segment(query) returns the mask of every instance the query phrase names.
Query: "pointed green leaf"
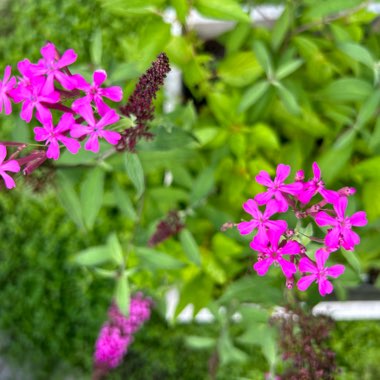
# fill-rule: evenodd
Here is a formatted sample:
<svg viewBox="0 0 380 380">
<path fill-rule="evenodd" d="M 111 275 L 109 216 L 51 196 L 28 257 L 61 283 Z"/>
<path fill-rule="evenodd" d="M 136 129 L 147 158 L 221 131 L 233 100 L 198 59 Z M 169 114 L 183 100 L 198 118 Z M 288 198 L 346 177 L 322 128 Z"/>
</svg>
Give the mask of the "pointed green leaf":
<svg viewBox="0 0 380 380">
<path fill-rule="evenodd" d="M 194 349 L 209 349 L 215 347 L 216 343 L 216 339 L 212 337 L 194 336 L 186 336 L 185 339 L 185 344 L 191 348 Z"/>
<path fill-rule="evenodd" d="M 276 50 L 279 48 L 285 37 L 290 25 L 291 19 L 291 13 L 288 6 L 287 5 L 279 18 L 276 22 L 271 34 L 272 38 L 271 39 L 271 43 L 272 47 Z"/>
<path fill-rule="evenodd" d="M 378 107 L 380 103 L 380 91 L 378 90 L 371 94 L 367 100 L 363 103 L 361 108 L 360 108 L 358 116 L 356 122 L 356 128 L 359 129 L 361 128 L 374 116 L 378 109 Z"/>
<path fill-rule="evenodd" d="M 82 212 L 82 208 L 77 194 L 71 181 L 62 171 L 58 171 L 57 176 L 58 183 L 57 184 L 57 192 L 58 198 L 72 220 L 76 223 L 78 227 L 83 229 L 84 227 Z"/>
<path fill-rule="evenodd" d="M 194 263 L 199 266 L 201 265 L 201 257 L 200 252 L 198 248 L 198 246 L 193 236 L 189 230 L 187 229 L 183 229 L 180 233 L 179 238 L 180 236 L 180 241 L 188 259 Z"/>
<path fill-rule="evenodd" d="M 298 104 L 296 99 L 292 93 L 280 83 L 276 83 L 276 89 L 278 93 L 278 94 L 282 101 L 286 109 L 291 113 L 296 115 L 300 113 L 300 108 Z"/>
<path fill-rule="evenodd" d="M 280 80 L 288 76 L 294 72 L 303 64 L 303 60 L 299 59 L 297 59 L 288 62 L 279 67 L 275 75 L 276 79 Z"/>
<path fill-rule="evenodd" d="M 113 189 L 116 203 L 121 212 L 128 218 L 129 218 L 134 221 L 137 219 L 137 215 L 132 203 L 132 202 L 129 197 L 127 192 L 121 188 L 117 182 L 115 181 L 113 185 Z"/>
<path fill-rule="evenodd" d="M 219 356 L 221 361 L 221 366 L 229 363 L 242 363 L 246 362 L 249 358 L 248 354 L 234 346 L 230 337 L 226 331 L 221 334 L 219 338 L 217 347 Z"/>
<path fill-rule="evenodd" d="M 143 265 L 153 270 L 161 270 L 159 269 L 173 270 L 182 268 L 185 264 L 181 261 L 167 254 L 150 248 L 142 247 L 135 247 L 135 252 L 137 256 L 141 261 Z"/>
<path fill-rule="evenodd" d="M 123 315 L 128 316 L 129 314 L 130 296 L 130 292 L 128 280 L 128 279 L 124 272 L 117 280 L 116 284 L 115 295 L 116 304 Z"/>
<path fill-rule="evenodd" d="M 355 7 L 363 2 L 362 0 L 321 0 L 316 2 L 312 1 L 312 6 L 305 13 L 305 18 L 318 19 L 323 18 L 329 15 L 341 12 L 347 9 Z"/>
<path fill-rule="evenodd" d="M 112 260 L 112 255 L 110 250 L 108 246 L 94 246 L 81 251 L 71 259 L 72 262 L 79 265 L 88 266 L 94 266 L 99 265 Z"/>
<path fill-rule="evenodd" d="M 126 171 L 136 190 L 136 198 L 140 198 L 143 193 L 145 189 L 145 185 L 144 174 L 142 166 L 139 158 L 137 154 L 127 152 L 125 155 L 125 163 Z"/>
<path fill-rule="evenodd" d="M 267 90 L 269 87 L 269 82 L 263 80 L 258 82 L 247 90 L 242 96 L 242 99 L 239 106 L 239 111 L 242 112 L 246 111 L 249 108 L 259 99 L 260 99 Z"/>
<path fill-rule="evenodd" d="M 84 180 L 81 186 L 80 197 L 82 207 L 83 217 L 86 227 L 91 230 L 93 227 L 97 216 L 99 212 L 102 205 L 103 200 L 104 186 L 104 172 L 101 168 L 97 167 L 88 171 Z"/>
<path fill-rule="evenodd" d="M 190 200 L 191 204 L 196 204 L 207 196 L 211 191 L 214 185 L 214 169 L 210 167 L 203 170 L 199 175 L 193 184 L 193 188 L 190 195 Z"/>
<path fill-rule="evenodd" d="M 341 78 L 331 82 L 322 90 L 318 92 L 318 96 L 324 101 L 330 102 L 331 101 L 339 102 L 354 101 L 362 101 L 367 98 L 373 90 L 372 85 L 366 81 L 356 78 L 351 78 L 347 77 L 345 78 Z"/>
<path fill-rule="evenodd" d="M 341 250 L 342 254 L 348 262 L 353 269 L 359 274 L 361 273 L 361 267 L 360 262 L 355 252 L 351 251 L 346 251 L 346 250 L 342 248 Z"/>
<path fill-rule="evenodd" d="M 195 0 L 193 4 L 196 9 L 203 15 L 207 17 L 225 20 L 239 21 L 244 22 L 250 22 L 250 18 L 248 14 L 244 12 L 240 4 L 239 4 L 234 0 L 222 0 L 224 1 L 216 0 Z"/>
<path fill-rule="evenodd" d="M 264 70 L 267 74 L 267 76 L 271 78 L 273 74 L 273 68 L 271 58 L 267 49 L 263 42 L 259 40 L 256 40 L 253 44 L 253 49 L 258 60 L 260 64 Z"/>
<path fill-rule="evenodd" d="M 117 236 L 116 233 L 113 233 L 108 237 L 107 242 L 107 246 L 108 246 L 111 253 L 113 259 L 116 264 L 121 265 L 123 264 L 124 260 L 123 251 Z"/>
<path fill-rule="evenodd" d="M 350 42 L 346 42 L 339 44 L 339 49 L 353 59 L 365 65 L 371 69 L 373 69 L 375 64 L 375 61 L 372 55 L 368 49 L 363 46 L 356 43 Z"/>
<path fill-rule="evenodd" d="M 180 24 L 185 24 L 187 15 L 189 11 L 190 7 L 188 1 L 186 0 L 171 0 L 171 3 L 175 10 L 177 15 L 178 20 L 182 23 Z"/>
</svg>

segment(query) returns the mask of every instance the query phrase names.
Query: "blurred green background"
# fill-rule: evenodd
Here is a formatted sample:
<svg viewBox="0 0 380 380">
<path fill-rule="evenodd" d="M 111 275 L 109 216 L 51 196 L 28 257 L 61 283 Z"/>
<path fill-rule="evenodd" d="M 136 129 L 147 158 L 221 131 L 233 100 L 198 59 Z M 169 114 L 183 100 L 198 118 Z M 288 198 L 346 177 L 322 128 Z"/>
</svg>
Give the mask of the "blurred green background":
<svg viewBox="0 0 380 380">
<path fill-rule="evenodd" d="M 327 187 L 354 186 L 358 191 L 350 200 L 350 210 L 366 210 L 369 224 L 360 231 L 361 243 L 353 253 L 339 255 L 336 261 L 348 263 L 345 274 L 334 282 L 337 298 L 346 299 L 348 289 L 364 284 L 379 288 L 380 252 L 380 121 L 379 115 L 380 95 L 380 20 L 373 8 L 380 3 L 354 0 L 295 1 L 179 0 L 0 0 L 0 68 L 10 64 L 15 72 L 17 62 L 26 57 L 35 63 L 46 40 L 54 42 L 60 52 L 73 47 L 79 58 L 71 70 L 89 76 L 96 67 L 108 72 L 108 83 L 122 86 L 126 101 L 140 76 L 160 52 L 167 52 L 172 66 L 182 72 L 181 93 L 170 113 L 162 111 L 170 93 L 161 90 L 156 101 L 156 117 L 150 128 L 156 137 L 152 142 L 140 141 L 135 162 L 140 171 L 136 179 L 126 167 L 131 155 L 126 152 L 99 163 L 84 153 L 74 157 L 66 154 L 54 165 L 50 163 L 28 178 L 17 178 L 17 189 L 0 193 L 0 287 L 1 356 L 11 365 L 22 368 L 30 379 L 91 378 L 93 345 L 113 295 L 115 263 L 78 265 L 77 253 L 93 246 L 104 245 L 112 232 L 118 236 L 129 268 L 140 268 L 128 279 L 132 290 L 142 289 L 154 298 L 157 306 L 152 318 L 138 334 L 122 366 L 109 377 L 115 379 L 262 379 L 265 372 L 280 373 L 284 369 L 275 331 L 267 322 L 274 306 L 287 303 L 291 297 L 284 289 L 283 279 L 273 269 L 266 278 L 258 278 L 251 269 L 255 260 L 247 240 L 231 230 L 219 231 L 224 222 L 245 219 L 241 204 L 262 189 L 253 179 L 261 169 L 273 174 L 279 162 L 292 165 L 292 175 L 303 167 L 309 178 L 313 161 L 318 161 Z M 337 353 L 338 379 L 380 379 L 380 326 L 377 321 L 337 322 L 328 344 Z M 214 315 L 215 324 L 179 324 L 174 320 L 165 321 L 164 293 L 174 285 L 181 291 L 176 317 L 188 303 L 194 304 L 194 314 L 207 305 Z M 170 210 L 180 210 L 186 217 L 186 230 L 154 248 L 145 248 L 149 238 Z M 17 117 L 18 106 L 11 116 L 0 115 L 1 140 L 31 141 L 33 125 L 27 126 Z M 194 10 L 209 19 L 231 22 L 229 30 L 207 40 L 186 22 Z M 251 23 L 248 12 L 266 5 L 283 5 L 281 17 Z M 322 299 L 313 286 L 308 294 L 294 295 L 310 308 Z M 230 323 L 230 317 L 238 310 L 244 318 L 238 323 Z M 257 312 L 247 311 L 245 301 L 262 306 Z M 166 11 L 170 8 L 178 29 L 169 24 Z M 95 190 L 96 195 L 89 207 L 83 200 Z M 97 209 L 95 216 L 89 216 L 86 207 Z M 217 356 L 216 371 L 209 367 Z"/>
</svg>

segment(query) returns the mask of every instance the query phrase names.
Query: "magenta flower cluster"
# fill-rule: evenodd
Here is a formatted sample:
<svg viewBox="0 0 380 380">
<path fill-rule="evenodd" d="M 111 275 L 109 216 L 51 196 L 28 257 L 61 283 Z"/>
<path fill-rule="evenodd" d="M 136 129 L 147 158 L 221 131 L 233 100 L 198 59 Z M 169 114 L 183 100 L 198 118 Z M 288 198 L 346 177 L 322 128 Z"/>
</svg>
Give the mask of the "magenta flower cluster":
<svg viewBox="0 0 380 380">
<path fill-rule="evenodd" d="M 314 177 L 308 181 L 304 181 L 304 174 L 302 170 L 297 172 L 293 183 L 286 184 L 285 181 L 289 176 L 291 169 L 289 165 L 279 164 L 276 171 L 276 175 L 273 181 L 267 172 L 261 171 L 256 177 L 256 181 L 267 188 L 264 192 L 258 194 L 243 204 L 243 209 L 252 216 L 251 220 L 242 222 L 237 225 L 239 232 L 244 235 L 257 231 L 250 245 L 252 249 L 258 252 L 258 260 L 253 267 L 259 276 L 264 276 L 272 265 L 280 267 L 286 279 L 286 284 L 289 288 L 293 287 L 297 270 L 301 275 L 297 283 L 298 290 L 304 291 L 315 281 L 318 285 L 319 293 L 324 296 L 333 292 L 333 286 L 328 277 L 337 278 L 344 272 L 345 267 L 341 264 L 326 266 L 327 261 L 331 253 L 341 248 L 352 252 L 360 240 L 359 235 L 351 228 L 363 226 L 367 223 L 365 211 L 359 211 L 350 216 L 346 215 L 348 197 L 355 193 L 355 189 L 346 187 L 336 191 L 326 189 L 318 164 L 314 162 L 312 166 Z M 324 244 L 314 252 L 314 260 L 307 253 L 307 248 L 300 243 L 301 231 L 289 228 L 285 220 L 275 220 L 271 219 L 275 214 L 287 212 L 290 208 L 298 220 L 310 219 L 320 227 L 327 227 L 327 230 L 320 228 L 325 237 L 321 238 L 309 236 L 310 240 Z M 316 196 L 320 198 L 313 203 L 312 199 Z"/>
<path fill-rule="evenodd" d="M 36 63 L 32 63 L 27 59 L 18 62 L 17 66 L 20 76 L 11 78 L 11 66 L 6 66 L 3 78 L 0 82 L 0 111 L 8 115 L 12 112 L 12 102 L 21 103 L 21 110 L 20 117 L 27 123 L 35 122 L 34 133 L 34 139 L 45 146 L 43 155 L 40 150 L 32 152 L 29 156 L 14 160 L 20 151 L 26 148 L 28 144 L 16 143 L 0 143 L 0 174 L 3 178 L 8 189 L 15 186 L 14 180 L 5 172 L 19 172 L 24 165 L 24 174 L 28 174 L 47 159 L 57 160 L 60 155 L 61 148 L 65 147 L 71 154 L 76 154 L 81 147 L 81 141 L 86 139 L 84 149 L 95 153 L 99 152 L 99 139 L 103 139 L 112 145 L 116 145 L 121 138 L 121 134 L 110 129 L 121 117 L 104 100 L 108 99 L 114 102 L 120 102 L 123 96 L 122 89 L 116 86 L 106 88 L 102 87 L 107 78 L 105 70 L 96 70 L 93 74 L 93 82 L 89 83 L 79 74 L 71 74 L 69 67 L 76 61 L 77 55 L 71 48 L 60 55 L 54 44 L 50 42 L 41 48 L 42 58 Z M 14 146 L 18 146 L 18 151 L 8 160 L 4 162 L 6 154 L 6 146 Z"/>
<path fill-rule="evenodd" d="M 101 328 L 95 347 L 94 359 L 95 367 L 107 371 L 118 366 L 122 362 L 123 358 L 127 352 L 129 346 L 133 340 L 133 335 L 141 326 L 144 322 L 150 318 L 150 311 L 152 304 L 151 300 L 143 297 L 140 293 L 131 298 L 128 318 L 124 316 L 115 304 L 111 306 L 108 312 L 108 320 Z"/>
</svg>

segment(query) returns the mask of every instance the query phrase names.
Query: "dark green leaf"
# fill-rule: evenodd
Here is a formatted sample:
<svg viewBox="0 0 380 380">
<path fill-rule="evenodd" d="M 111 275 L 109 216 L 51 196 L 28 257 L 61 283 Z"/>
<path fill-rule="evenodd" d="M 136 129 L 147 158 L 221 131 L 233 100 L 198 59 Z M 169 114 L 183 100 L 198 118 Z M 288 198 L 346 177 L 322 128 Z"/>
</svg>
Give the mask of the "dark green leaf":
<svg viewBox="0 0 380 380">
<path fill-rule="evenodd" d="M 211 191 L 214 185 L 214 169 L 210 167 L 203 170 L 199 175 L 193 184 L 193 188 L 190 195 L 190 200 L 191 204 L 196 204 L 207 196 Z"/>
<path fill-rule="evenodd" d="M 114 184 L 113 189 L 114 190 L 115 202 L 121 211 L 124 215 L 132 220 L 136 220 L 137 219 L 137 215 L 132 203 L 129 197 L 127 192 L 121 188 L 117 182 L 115 180 Z"/>
</svg>

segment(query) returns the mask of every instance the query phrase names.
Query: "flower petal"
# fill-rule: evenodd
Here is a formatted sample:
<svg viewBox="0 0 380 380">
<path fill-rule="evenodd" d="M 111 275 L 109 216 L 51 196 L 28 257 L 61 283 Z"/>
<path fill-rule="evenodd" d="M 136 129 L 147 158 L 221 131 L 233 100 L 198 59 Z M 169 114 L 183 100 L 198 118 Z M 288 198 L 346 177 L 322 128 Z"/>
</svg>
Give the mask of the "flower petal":
<svg viewBox="0 0 380 380">
<path fill-rule="evenodd" d="M 341 264 L 337 264 L 332 266 L 328 268 L 327 267 L 326 274 L 329 276 L 335 278 L 339 277 L 340 275 L 344 273 L 345 269 L 345 266 Z"/>
<path fill-rule="evenodd" d="M 320 180 L 321 176 L 321 172 L 319 167 L 317 163 L 315 161 L 312 165 L 313 175 L 314 173 L 314 179 L 319 180 Z"/>
<path fill-rule="evenodd" d="M 337 228 L 333 228 L 327 233 L 325 239 L 325 243 L 327 247 L 335 250 L 336 249 L 340 246 L 339 239 L 340 234 L 340 230 Z"/>
<path fill-rule="evenodd" d="M 99 86 L 101 85 L 106 81 L 107 77 L 106 71 L 102 70 L 96 70 L 93 74 L 93 79 L 95 85 Z"/>
<path fill-rule="evenodd" d="M 324 268 L 325 268 L 326 261 L 328 260 L 329 256 L 330 255 L 328 251 L 322 248 L 319 248 L 315 253 L 315 257 L 318 269 L 321 270 Z"/>
<path fill-rule="evenodd" d="M 7 154 L 7 150 L 5 146 L 4 145 L 0 145 L 0 165 L 2 164 Z"/>
<path fill-rule="evenodd" d="M 255 219 L 258 219 L 261 214 L 261 213 L 256 202 L 252 199 L 248 199 L 243 205 L 243 209 L 248 213 L 252 215 Z"/>
<path fill-rule="evenodd" d="M 282 247 L 281 248 L 281 253 L 284 255 L 289 255 L 296 254 L 300 252 L 300 246 L 298 242 L 294 241 L 287 241 L 285 245 Z"/>
<path fill-rule="evenodd" d="M 271 179 L 269 174 L 265 171 L 260 171 L 258 175 L 255 178 L 256 182 L 264 186 L 265 186 L 269 187 L 273 185 L 273 181 Z"/>
<path fill-rule="evenodd" d="M 355 213 L 350 217 L 348 218 L 350 222 L 353 226 L 363 226 L 367 224 L 366 214 L 364 211 L 360 211 Z"/>
<path fill-rule="evenodd" d="M 345 249 L 350 251 L 354 250 L 354 246 L 360 243 L 360 238 L 358 234 L 353 231 L 349 229 L 344 229 L 342 232 L 343 237 L 343 241 L 342 245 Z"/>
<path fill-rule="evenodd" d="M 15 172 L 15 173 L 20 171 L 20 167 L 19 163 L 15 160 L 10 160 L 1 165 L 1 170 L 6 171 Z"/>
<path fill-rule="evenodd" d="M 256 221 L 252 220 L 253 221 L 246 222 L 242 222 L 237 225 L 237 227 L 240 233 L 241 234 L 243 235 L 251 233 L 257 226 L 258 224 Z"/>
<path fill-rule="evenodd" d="M 328 294 L 332 293 L 333 289 L 333 287 L 332 283 L 328 280 L 324 279 L 321 279 L 318 284 L 319 291 L 322 296 L 324 296 L 327 294 Z"/>
<path fill-rule="evenodd" d="M 309 275 L 301 277 L 297 283 L 297 286 L 300 291 L 306 291 L 312 283 L 316 280 L 316 276 L 313 274 L 311 275 Z"/>
<path fill-rule="evenodd" d="M 288 261 L 280 257 L 277 260 L 285 276 L 285 277 L 289 278 L 290 277 L 294 274 L 296 273 L 297 269 L 295 264 Z"/>
<path fill-rule="evenodd" d="M 101 90 L 103 91 L 102 92 L 102 96 L 103 96 L 115 102 L 119 102 L 122 100 L 123 96 L 123 92 L 120 86 L 112 86 Z"/>
<path fill-rule="evenodd" d="M 306 257 L 302 257 L 300 261 L 298 267 L 298 268 L 300 272 L 317 273 L 318 271 L 317 267 L 316 266 L 313 261 Z"/>
<path fill-rule="evenodd" d="M 292 168 L 288 165 L 280 164 L 277 166 L 276 173 L 276 180 L 281 183 L 285 181 L 285 179 L 289 176 L 291 169 Z"/>
<path fill-rule="evenodd" d="M 336 212 L 338 217 L 343 218 L 344 218 L 346 209 L 347 207 L 348 200 L 347 197 L 341 196 L 338 200 L 334 205 L 334 208 Z"/>
<path fill-rule="evenodd" d="M 321 212 L 318 212 L 315 218 L 315 222 L 320 226 L 324 226 L 328 225 L 335 226 L 338 224 L 337 220 L 325 212 L 323 211 L 319 211 Z"/>
<path fill-rule="evenodd" d="M 254 199 L 259 205 L 263 205 L 268 203 L 271 199 L 273 195 L 273 191 L 271 190 L 257 194 L 254 198 Z"/>
<path fill-rule="evenodd" d="M 14 179 L 6 173 L 4 171 L 0 170 L 0 176 L 3 177 L 5 184 L 5 186 L 9 189 L 11 189 L 15 187 L 16 185 Z"/>
<path fill-rule="evenodd" d="M 262 276 L 266 274 L 270 266 L 273 262 L 273 259 L 271 258 L 267 258 L 265 259 L 264 259 L 255 263 L 253 267 L 255 271 L 256 271 L 258 275 Z"/>
</svg>

